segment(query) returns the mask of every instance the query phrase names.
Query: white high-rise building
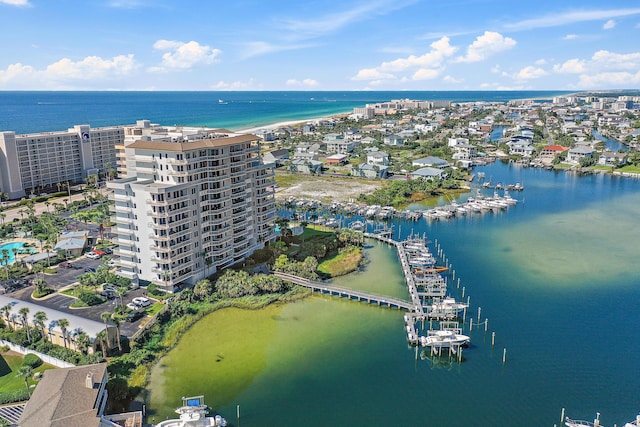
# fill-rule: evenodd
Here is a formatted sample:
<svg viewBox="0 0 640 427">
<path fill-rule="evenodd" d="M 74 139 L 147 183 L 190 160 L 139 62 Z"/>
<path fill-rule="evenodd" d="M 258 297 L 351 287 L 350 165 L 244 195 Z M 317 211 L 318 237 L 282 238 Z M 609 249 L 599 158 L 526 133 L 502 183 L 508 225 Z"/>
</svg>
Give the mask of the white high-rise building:
<svg viewBox="0 0 640 427">
<path fill-rule="evenodd" d="M 274 174 L 271 168 L 262 164 L 259 155 L 259 139 L 256 135 L 235 134 L 223 129 L 185 128 L 180 127 L 164 128 L 157 127 L 155 132 L 123 146 L 126 159 L 126 177 L 108 182 L 108 187 L 114 190 L 112 197 L 115 202 L 112 219 L 118 225 L 111 231 L 117 235 L 119 274 L 135 281 L 140 280 L 154 283 L 168 291 L 173 291 L 177 285 L 190 285 L 220 269 L 241 261 L 254 251 L 275 238 L 272 221 L 275 217 Z"/>
<path fill-rule="evenodd" d="M 88 125 L 77 125 L 65 131 L 59 131 L 17 135 L 11 131 L 0 132 L 0 191 L 8 193 L 10 198 L 19 198 L 32 191 L 58 191 L 57 184 L 74 184 L 83 182 L 88 175 L 102 173 L 108 169 L 116 167 L 116 144 L 122 144 L 124 137 L 124 130 L 122 126 L 92 128 Z"/>
</svg>

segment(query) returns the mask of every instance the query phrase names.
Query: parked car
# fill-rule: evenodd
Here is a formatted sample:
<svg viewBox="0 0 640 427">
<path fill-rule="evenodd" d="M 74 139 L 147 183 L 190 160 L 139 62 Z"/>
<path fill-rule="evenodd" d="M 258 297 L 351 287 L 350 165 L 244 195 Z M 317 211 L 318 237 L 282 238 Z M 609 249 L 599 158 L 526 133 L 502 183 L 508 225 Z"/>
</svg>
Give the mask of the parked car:
<svg viewBox="0 0 640 427">
<path fill-rule="evenodd" d="M 106 253 L 104 254 L 112 254 L 113 252 L 111 248 L 107 247 L 106 247 L 101 250 L 104 252 Z"/>
<path fill-rule="evenodd" d="M 105 290 L 100 292 L 99 291 L 99 295 L 104 297 L 110 300 L 115 298 L 117 295 L 116 293 L 110 290 Z"/>
<path fill-rule="evenodd" d="M 103 256 L 107 254 L 108 253 L 102 250 L 97 249 L 93 249 L 92 252 L 100 256 Z"/>
<path fill-rule="evenodd" d="M 143 297 L 135 297 L 137 298 L 133 298 L 132 302 L 136 304 L 141 307 L 147 307 L 151 305 L 151 301 L 149 298 Z"/>
<path fill-rule="evenodd" d="M 86 254 L 86 256 L 87 258 L 96 260 L 101 258 L 101 255 L 98 254 L 94 252 L 90 252 Z"/>
<path fill-rule="evenodd" d="M 144 316 L 144 313 L 140 311 L 133 311 L 127 315 L 126 320 L 128 322 L 134 322 Z"/>
<path fill-rule="evenodd" d="M 96 270 L 95 268 L 91 267 L 85 267 L 84 270 L 86 272 L 95 272 Z"/>
<path fill-rule="evenodd" d="M 104 291 L 110 291 L 117 292 L 117 288 L 115 285 L 108 283 L 103 283 L 101 286 Z"/>
<path fill-rule="evenodd" d="M 142 307 L 135 303 L 131 302 L 126 305 L 126 307 L 134 311 L 138 311 L 138 310 L 142 309 Z"/>
<path fill-rule="evenodd" d="M 66 261 L 59 263 L 59 267 L 68 268 L 73 268 L 73 266 L 70 262 Z"/>
<path fill-rule="evenodd" d="M 112 259 L 107 262 L 107 265 L 110 267 L 115 267 L 116 265 L 116 264 L 115 260 Z"/>
</svg>

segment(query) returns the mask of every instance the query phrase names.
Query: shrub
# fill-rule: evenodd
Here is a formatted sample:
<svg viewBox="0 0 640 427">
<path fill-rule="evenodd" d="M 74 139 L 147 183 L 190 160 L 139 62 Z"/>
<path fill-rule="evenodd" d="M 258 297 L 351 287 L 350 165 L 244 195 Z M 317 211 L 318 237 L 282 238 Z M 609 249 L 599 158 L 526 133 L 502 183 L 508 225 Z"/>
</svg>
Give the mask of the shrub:
<svg viewBox="0 0 640 427">
<path fill-rule="evenodd" d="M 41 365 L 43 363 L 41 359 L 36 355 L 32 353 L 27 353 L 29 354 L 26 354 L 23 360 L 23 365 L 28 366 L 29 366 L 34 369 Z"/>
<path fill-rule="evenodd" d="M 0 404 L 3 404 L 17 402 L 26 401 L 30 398 L 29 393 L 24 387 L 17 390 L 12 391 L 8 392 L 0 392 Z"/>
<path fill-rule="evenodd" d="M 105 299 L 99 296 L 94 292 L 88 291 L 82 291 L 79 296 L 79 299 L 83 302 L 89 306 L 93 306 L 98 305 L 106 301 Z"/>
</svg>

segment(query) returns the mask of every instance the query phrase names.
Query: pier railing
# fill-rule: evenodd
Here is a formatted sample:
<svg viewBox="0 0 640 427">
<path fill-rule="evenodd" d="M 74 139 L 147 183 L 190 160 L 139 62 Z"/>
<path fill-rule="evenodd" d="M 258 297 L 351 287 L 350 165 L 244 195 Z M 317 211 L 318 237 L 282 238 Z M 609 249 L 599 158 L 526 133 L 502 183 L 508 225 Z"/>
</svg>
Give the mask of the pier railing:
<svg viewBox="0 0 640 427">
<path fill-rule="evenodd" d="M 316 292 L 369 303 L 387 307 L 407 310 L 411 311 L 414 307 L 413 303 L 403 300 L 382 295 L 374 294 L 341 287 L 328 284 L 324 282 L 314 281 L 287 273 L 277 272 L 272 273 L 284 280 L 306 287 Z"/>
</svg>

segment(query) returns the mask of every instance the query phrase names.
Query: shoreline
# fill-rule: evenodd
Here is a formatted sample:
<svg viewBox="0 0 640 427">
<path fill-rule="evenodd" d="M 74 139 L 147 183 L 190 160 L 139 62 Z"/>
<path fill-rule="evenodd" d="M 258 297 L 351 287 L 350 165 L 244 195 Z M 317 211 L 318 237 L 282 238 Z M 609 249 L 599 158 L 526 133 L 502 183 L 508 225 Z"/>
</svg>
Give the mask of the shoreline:
<svg viewBox="0 0 640 427">
<path fill-rule="evenodd" d="M 300 119 L 284 121 L 269 124 L 261 126 L 257 126 L 249 128 L 245 128 L 237 130 L 234 130 L 234 132 L 241 133 L 253 133 L 260 130 L 274 130 L 281 127 L 291 126 L 309 123 L 310 122 L 316 122 L 322 120 L 336 119 L 336 117 L 350 114 L 350 112 L 344 112 L 340 113 L 336 113 L 331 115 L 318 117 L 314 117 L 306 119 Z"/>
</svg>

